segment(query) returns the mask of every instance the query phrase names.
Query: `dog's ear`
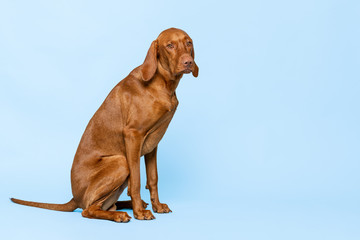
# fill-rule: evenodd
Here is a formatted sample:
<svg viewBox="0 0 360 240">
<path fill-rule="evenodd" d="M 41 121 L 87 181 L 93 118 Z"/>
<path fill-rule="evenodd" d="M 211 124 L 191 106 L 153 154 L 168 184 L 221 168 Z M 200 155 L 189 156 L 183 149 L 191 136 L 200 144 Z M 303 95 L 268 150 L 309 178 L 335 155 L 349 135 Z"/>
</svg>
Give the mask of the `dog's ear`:
<svg viewBox="0 0 360 240">
<path fill-rule="evenodd" d="M 196 63 L 195 62 L 195 57 L 194 48 L 193 46 L 191 53 L 191 55 L 194 61 L 194 69 L 192 73 L 194 77 L 197 77 L 198 75 L 199 69 Z"/>
<path fill-rule="evenodd" d="M 151 45 L 149 49 L 146 57 L 144 62 L 141 67 L 141 69 L 142 79 L 145 81 L 149 81 L 154 75 L 157 69 L 157 59 L 158 47 L 157 40 L 154 40 Z"/>
</svg>

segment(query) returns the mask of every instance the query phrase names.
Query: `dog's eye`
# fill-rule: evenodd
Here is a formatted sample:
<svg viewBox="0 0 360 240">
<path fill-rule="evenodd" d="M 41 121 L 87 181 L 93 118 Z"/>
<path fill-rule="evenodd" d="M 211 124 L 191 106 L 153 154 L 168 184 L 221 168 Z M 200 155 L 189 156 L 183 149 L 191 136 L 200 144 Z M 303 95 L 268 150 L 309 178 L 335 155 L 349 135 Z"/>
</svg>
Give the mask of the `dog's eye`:
<svg viewBox="0 0 360 240">
<path fill-rule="evenodd" d="M 169 44 L 168 43 L 167 48 L 172 49 L 174 48 L 174 45 L 173 44 Z"/>
<path fill-rule="evenodd" d="M 185 44 L 188 46 L 192 46 L 192 42 L 190 41 L 189 41 Z"/>
</svg>

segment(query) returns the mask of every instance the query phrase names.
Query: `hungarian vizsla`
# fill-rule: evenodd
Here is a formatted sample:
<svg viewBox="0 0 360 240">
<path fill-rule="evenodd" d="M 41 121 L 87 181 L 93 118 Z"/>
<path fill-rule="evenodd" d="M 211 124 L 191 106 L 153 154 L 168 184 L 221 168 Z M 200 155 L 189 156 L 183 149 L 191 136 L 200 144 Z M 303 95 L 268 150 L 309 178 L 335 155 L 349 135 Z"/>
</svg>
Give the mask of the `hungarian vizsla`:
<svg viewBox="0 0 360 240">
<path fill-rule="evenodd" d="M 90 121 L 82 137 L 75 155 L 71 171 L 71 181 L 73 197 L 67 204 L 53 204 L 25 201 L 12 198 L 13 202 L 24 205 L 60 211 L 73 211 L 77 208 L 83 208 L 82 216 L 89 218 L 112 220 L 118 222 L 128 222 L 131 218 L 126 212 L 114 211 L 123 208 L 133 208 L 134 218 L 142 220 L 149 220 L 154 219 L 152 212 L 145 209 L 147 205 L 140 197 L 140 157 L 145 155 L 145 160 L 147 180 L 146 188 L 150 190 L 151 202 L 153 211 L 159 213 L 167 213 L 171 211 L 166 204 L 160 203 L 158 194 L 157 153 L 157 147 L 165 132 L 177 108 L 178 102 L 175 91 L 183 74 L 192 72 L 193 76 L 197 78 L 199 69 L 194 60 L 194 49 L 192 40 L 183 30 L 171 28 L 164 31 L 152 43 L 143 64 L 136 68 L 124 79 L 115 86 Z M 128 186 L 128 193 L 131 197 L 131 201 L 117 201 L 122 192 Z"/>
</svg>

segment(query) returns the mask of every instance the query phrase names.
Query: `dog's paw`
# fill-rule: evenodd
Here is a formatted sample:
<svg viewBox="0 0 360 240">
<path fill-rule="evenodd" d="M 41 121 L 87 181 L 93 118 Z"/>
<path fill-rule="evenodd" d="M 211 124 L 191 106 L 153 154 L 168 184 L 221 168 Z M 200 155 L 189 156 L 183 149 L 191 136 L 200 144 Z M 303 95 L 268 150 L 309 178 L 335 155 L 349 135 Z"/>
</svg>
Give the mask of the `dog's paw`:
<svg viewBox="0 0 360 240">
<path fill-rule="evenodd" d="M 152 204 L 153 211 L 157 213 L 167 213 L 172 212 L 168 206 L 167 204 L 159 203 L 157 204 Z"/>
<path fill-rule="evenodd" d="M 113 212 L 114 216 L 114 221 L 117 222 L 129 222 L 131 218 L 126 212 Z"/>
<path fill-rule="evenodd" d="M 139 220 L 150 220 L 155 219 L 154 215 L 152 214 L 150 210 L 146 210 L 144 209 L 142 210 L 134 211 L 134 217 Z"/>
</svg>

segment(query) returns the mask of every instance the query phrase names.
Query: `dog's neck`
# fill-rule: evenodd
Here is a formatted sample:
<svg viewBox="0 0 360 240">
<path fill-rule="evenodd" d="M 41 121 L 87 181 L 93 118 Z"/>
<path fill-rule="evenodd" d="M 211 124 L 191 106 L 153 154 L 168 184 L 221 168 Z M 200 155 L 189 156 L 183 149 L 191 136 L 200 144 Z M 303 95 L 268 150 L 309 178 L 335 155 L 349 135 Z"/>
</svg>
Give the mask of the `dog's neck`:
<svg viewBox="0 0 360 240">
<path fill-rule="evenodd" d="M 163 68 L 164 67 L 160 64 L 158 64 L 158 67 L 156 72 L 154 76 L 152 81 L 159 87 L 167 90 L 169 94 L 170 95 L 174 95 L 177 87 L 181 78 L 182 78 L 183 74 L 181 74 L 174 76 L 167 70 Z"/>
</svg>

